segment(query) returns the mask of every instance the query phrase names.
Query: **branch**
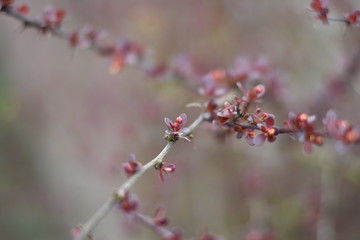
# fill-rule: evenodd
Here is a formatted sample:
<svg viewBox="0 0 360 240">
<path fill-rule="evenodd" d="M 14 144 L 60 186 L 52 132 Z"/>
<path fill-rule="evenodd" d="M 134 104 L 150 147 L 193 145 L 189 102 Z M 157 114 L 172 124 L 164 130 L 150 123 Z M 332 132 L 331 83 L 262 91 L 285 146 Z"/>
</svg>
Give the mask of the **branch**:
<svg viewBox="0 0 360 240">
<path fill-rule="evenodd" d="M 9 6 L 1 8 L 1 13 L 3 13 L 8 16 L 12 17 L 18 20 L 23 23 L 24 27 L 30 27 L 38 30 L 42 32 L 48 33 L 54 36 L 64 40 L 69 41 L 70 35 L 72 34 L 60 28 L 60 26 L 56 27 L 50 27 L 42 22 L 36 19 L 24 16 L 19 13 L 11 6 Z M 91 44 L 88 49 L 89 49 L 101 55 L 109 55 L 113 52 L 112 51 L 110 46 L 103 46 L 96 42 L 91 42 Z"/>
<path fill-rule="evenodd" d="M 153 231 L 163 239 L 165 239 L 173 236 L 174 234 L 173 232 L 164 227 L 154 224 L 154 223 L 153 219 L 138 212 L 135 212 L 133 216 L 134 216 L 136 220 L 137 220 L 146 226 Z"/>
<path fill-rule="evenodd" d="M 156 164 L 162 161 L 164 157 L 168 154 L 176 142 L 169 142 L 158 155 L 153 159 L 144 165 L 141 170 L 134 174 L 117 189 L 115 191 L 111 197 L 102 205 L 88 221 L 82 226 L 80 235 L 74 238 L 74 240 L 81 240 L 85 239 L 90 236 L 91 232 L 99 223 L 110 211 L 114 206 L 122 200 L 124 196 L 126 191 L 130 189 L 133 185 L 145 172 L 151 168 Z M 190 131 L 186 133 L 180 134 L 181 137 L 186 137 L 192 134 L 192 133 L 200 124 L 204 120 L 202 112 L 197 119 L 189 126 Z"/>
<path fill-rule="evenodd" d="M 242 123 L 236 123 L 233 125 L 238 126 L 244 129 L 260 130 L 260 126 L 259 128 L 258 126 L 254 124 Z M 294 133 L 294 130 L 289 128 L 284 128 L 276 127 L 277 131 L 278 134 L 282 134 L 286 133 L 291 134 L 289 133 Z"/>
</svg>

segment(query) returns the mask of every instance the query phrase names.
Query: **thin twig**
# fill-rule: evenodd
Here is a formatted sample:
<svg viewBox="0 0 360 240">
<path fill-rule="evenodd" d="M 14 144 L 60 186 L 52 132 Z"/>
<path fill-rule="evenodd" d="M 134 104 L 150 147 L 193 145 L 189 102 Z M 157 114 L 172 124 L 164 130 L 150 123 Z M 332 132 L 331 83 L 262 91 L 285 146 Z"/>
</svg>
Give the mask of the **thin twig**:
<svg viewBox="0 0 360 240">
<path fill-rule="evenodd" d="M 245 129 L 260 130 L 260 126 L 259 128 L 258 126 L 254 124 L 242 123 L 236 123 L 235 125 Z M 289 128 L 283 128 L 277 127 L 276 130 L 277 128 L 277 133 L 280 134 L 288 133 L 289 134 L 294 133 L 294 130 Z"/>
<path fill-rule="evenodd" d="M 142 167 L 140 171 L 134 174 L 117 189 L 116 189 L 114 193 L 95 213 L 86 223 L 82 225 L 81 234 L 73 240 L 81 240 L 85 239 L 90 235 L 93 230 L 110 211 L 124 196 L 127 190 L 129 190 L 132 186 L 147 170 L 151 168 L 157 163 L 163 160 L 163 159 L 170 151 L 176 142 L 168 142 L 168 143 L 161 152 L 157 156 Z M 185 133 L 180 134 L 181 137 L 185 137 L 190 135 L 201 123 L 203 120 L 203 113 L 201 113 L 199 117 L 189 126 L 190 131 L 185 134 Z"/>
<path fill-rule="evenodd" d="M 67 32 L 61 28 L 59 27 L 51 28 L 44 24 L 40 21 L 34 18 L 27 17 L 20 14 L 13 8 L 13 7 L 9 6 L 1 9 L 1 13 L 4 13 L 4 15 L 12 17 L 18 20 L 23 23 L 24 27 L 31 27 L 36 29 L 40 31 L 41 32 L 45 32 L 52 35 L 64 40 L 69 41 L 69 36 L 70 38 L 71 33 Z M 109 48 L 109 46 L 102 45 L 96 42 L 91 42 L 91 45 L 87 48 L 101 55 L 109 55 L 111 52 Z"/>
<path fill-rule="evenodd" d="M 153 231 L 163 239 L 170 237 L 171 237 L 175 234 L 166 228 L 155 224 L 154 223 L 153 219 L 149 217 L 139 213 L 140 212 L 135 212 L 134 215 L 135 219 L 137 220 L 146 226 Z"/>
</svg>

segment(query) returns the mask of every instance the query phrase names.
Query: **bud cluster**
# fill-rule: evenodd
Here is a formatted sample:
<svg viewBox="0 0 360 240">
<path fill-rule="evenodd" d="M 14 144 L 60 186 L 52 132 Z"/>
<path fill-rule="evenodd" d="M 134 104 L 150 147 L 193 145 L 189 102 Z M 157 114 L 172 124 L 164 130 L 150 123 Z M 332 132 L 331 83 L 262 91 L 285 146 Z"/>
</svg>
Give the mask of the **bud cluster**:
<svg viewBox="0 0 360 240">
<path fill-rule="evenodd" d="M 214 94 L 209 94 L 210 100 L 205 105 L 205 120 L 212 123 L 217 133 L 222 132 L 226 134 L 234 133 L 238 139 L 244 137 L 248 144 L 252 146 L 262 146 L 266 141 L 271 142 L 277 141 L 277 134 L 288 134 L 304 145 L 304 151 L 307 155 L 313 152 L 313 145 L 322 146 L 326 137 L 337 141 L 336 148 L 341 154 L 349 145 L 360 142 L 360 134 L 358 129 L 345 121 L 336 120 L 336 115 L 331 109 L 323 122 L 326 130 L 316 130 L 315 121 L 317 116 L 304 113 L 295 114 L 291 112 L 289 113 L 288 120 L 284 122 L 284 127 L 275 126 L 275 115 L 264 111 L 259 107 L 252 111 L 252 105 L 261 103 L 267 88 L 261 83 L 253 86 L 254 80 L 247 78 L 241 78 L 241 81 L 236 82 L 236 85 L 240 91 L 241 96 L 235 96 L 232 101 L 226 101 L 221 105 L 213 98 Z M 205 77 L 214 76 L 229 76 L 217 70 L 205 75 Z M 227 91 L 222 92 L 218 97 L 222 97 Z M 213 89 L 221 89 L 220 87 Z M 212 83 L 217 83 L 217 80 Z M 219 79 L 214 77 L 213 79 Z"/>
<path fill-rule="evenodd" d="M 310 10 L 316 14 L 316 18 L 320 20 L 325 24 L 329 24 L 329 21 L 334 21 L 346 23 L 348 26 L 359 27 L 360 27 L 360 10 L 355 10 L 351 12 L 345 13 L 342 18 L 333 18 L 328 16 L 329 12 L 328 4 L 328 0 L 312 0 L 310 4 Z"/>
<path fill-rule="evenodd" d="M 185 126 L 187 122 L 187 116 L 185 113 L 181 113 L 179 117 L 176 118 L 175 122 L 172 122 L 167 116 L 164 120 L 168 128 L 165 132 L 165 140 L 169 141 L 170 142 L 174 142 L 178 140 L 179 138 L 183 138 L 189 141 L 192 141 L 189 139 L 190 129 L 183 126 Z"/>
</svg>

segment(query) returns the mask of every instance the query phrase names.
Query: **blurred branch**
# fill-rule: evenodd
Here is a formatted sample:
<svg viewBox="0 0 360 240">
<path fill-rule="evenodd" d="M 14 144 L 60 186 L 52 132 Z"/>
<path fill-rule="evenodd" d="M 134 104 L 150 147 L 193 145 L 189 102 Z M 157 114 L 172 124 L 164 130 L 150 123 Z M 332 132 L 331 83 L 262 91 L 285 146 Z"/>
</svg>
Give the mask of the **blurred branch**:
<svg viewBox="0 0 360 240">
<path fill-rule="evenodd" d="M 109 213 L 112 208 L 122 200 L 127 190 L 129 190 L 136 181 L 148 170 L 156 164 L 162 161 L 164 157 L 168 154 L 176 142 L 172 141 L 165 146 L 158 156 L 157 156 L 142 167 L 141 170 L 134 174 L 117 189 L 116 189 L 114 193 L 95 213 L 86 223 L 82 226 L 80 235 L 74 238 L 74 240 L 81 240 L 85 239 L 90 236 L 91 232 L 105 216 Z M 185 133 L 180 134 L 181 137 L 186 137 L 192 134 L 193 131 L 202 123 L 203 119 L 203 113 L 201 113 L 197 119 L 189 126 L 190 131 L 185 134 Z"/>
<path fill-rule="evenodd" d="M 135 212 L 134 215 L 135 219 L 143 224 L 153 231 L 163 239 L 167 239 L 175 235 L 174 234 L 174 233 L 166 228 L 155 224 L 153 220 L 153 219 L 138 212 Z"/>
<path fill-rule="evenodd" d="M 24 28 L 25 27 L 30 27 L 38 30 L 43 33 L 47 33 L 69 42 L 69 40 L 71 35 L 72 34 L 60 28 L 60 26 L 52 27 L 50 27 L 46 24 L 39 20 L 22 15 L 11 6 L 3 6 L 0 10 L 0 12 L 8 16 L 16 19 L 23 23 Z M 89 49 L 101 55 L 110 55 L 112 52 L 111 47 L 107 46 L 103 46 L 96 42 L 91 42 Z"/>
</svg>

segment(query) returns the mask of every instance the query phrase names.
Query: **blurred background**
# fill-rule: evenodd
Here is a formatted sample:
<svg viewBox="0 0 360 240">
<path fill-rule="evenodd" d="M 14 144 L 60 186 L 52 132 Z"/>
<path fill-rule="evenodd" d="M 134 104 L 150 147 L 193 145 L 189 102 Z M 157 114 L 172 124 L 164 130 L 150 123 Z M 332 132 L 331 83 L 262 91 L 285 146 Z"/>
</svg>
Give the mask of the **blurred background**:
<svg viewBox="0 0 360 240">
<path fill-rule="evenodd" d="M 109 61 L 87 50 L 71 49 L 66 41 L 53 37 L 41 35 L 33 29 L 23 29 L 19 22 L 6 16 L 0 16 L 0 232 L 3 239 L 70 239 L 70 229 L 88 219 L 107 198 L 110 193 L 127 178 L 120 167 L 130 153 L 134 153 L 138 161 L 145 163 L 157 155 L 166 143 L 162 138 L 165 128 L 164 117 L 175 119 L 181 112 L 187 112 L 190 123 L 199 114 L 199 110 L 185 108 L 186 103 L 207 101 L 195 91 L 189 89 L 169 75 L 156 78 L 147 77 L 135 68 L 125 68 L 119 75 L 110 75 L 108 69 Z M 287 136 L 280 136 L 277 142 L 260 147 L 251 147 L 244 141 L 231 136 L 221 139 L 217 139 L 207 124 L 196 131 L 193 143 L 179 142 L 166 158 L 166 162 L 177 164 L 176 172 L 166 177 L 165 182 L 160 182 L 157 172 L 150 171 L 138 181 L 132 191 L 141 200 L 140 212 L 152 216 L 158 206 L 165 206 L 171 219 L 170 226 L 180 226 L 185 237 L 196 236 L 205 229 L 226 239 L 268 240 L 273 239 L 305 239 L 309 240 L 360 239 L 360 176 L 359 147 L 353 147 L 343 156 L 335 154 L 333 141 L 326 141 L 325 146 L 315 148 L 313 155 L 305 156 L 301 145 Z M 283 93 L 279 102 L 267 97 L 262 106 L 263 110 L 275 114 L 279 126 L 286 120 L 288 111 L 318 114 L 319 126 L 327 109 L 334 108 L 341 118 L 360 126 L 358 106 L 360 98 L 360 80 L 356 71 L 350 73 L 347 88 L 342 91 L 335 87 L 334 95 L 324 97 L 324 91 L 331 82 L 342 76 L 360 47 L 360 30 L 337 22 L 326 26 L 316 19 L 307 8 L 310 1 L 252 0 L 143 0 L 123 1 L 117 0 L 35 1 L 31 2 L 31 16 L 38 16 L 44 7 L 50 5 L 65 9 L 67 14 L 64 30 L 78 29 L 87 24 L 107 31 L 109 41 L 124 38 L 133 40 L 152 49 L 155 62 L 171 62 L 179 56 L 185 54 L 210 67 L 228 68 L 238 56 L 253 57 L 266 56 L 281 80 Z M 113 210 L 97 228 L 94 239 L 160 239 L 140 224 L 129 224 L 119 210 Z M 342 16 L 344 12 L 360 8 L 359 2 L 345 0 L 329 6 L 332 16 Z"/>
</svg>

